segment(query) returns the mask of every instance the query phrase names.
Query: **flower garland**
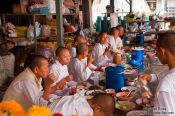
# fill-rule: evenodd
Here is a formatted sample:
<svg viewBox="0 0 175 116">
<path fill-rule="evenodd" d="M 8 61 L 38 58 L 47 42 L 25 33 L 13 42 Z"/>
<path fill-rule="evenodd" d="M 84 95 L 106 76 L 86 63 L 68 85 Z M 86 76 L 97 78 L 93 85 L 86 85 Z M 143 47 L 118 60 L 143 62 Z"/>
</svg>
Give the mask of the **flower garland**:
<svg viewBox="0 0 175 116">
<path fill-rule="evenodd" d="M 0 116 L 5 116 L 3 115 L 7 116 L 5 115 L 10 116 L 52 116 L 51 114 L 51 110 L 48 107 L 44 106 L 39 106 L 33 105 L 31 108 L 30 107 L 26 113 L 23 108 L 22 108 L 20 104 L 19 104 L 15 101 L 2 101 L 4 102 L 0 102 Z M 53 115 L 54 116 L 63 116 L 62 114 L 58 113 L 57 113 Z"/>
<path fill-rule="evenodd" d="M 15 101 L 3 101 L 5 102 L 1 102 L 0 105 L 0 115 L 3 115 L 1 114 L 6 113 L 10 115 L 11 116 L 25 116 L 25 112 L 21 106 Z"/>
<path fill-rule="evenodd" d="M 39 106 L 33 105 L 27 112 L 27 116 L 51 116 L 51 110 L 47 107 L 43 106 Z"/>
</svg>

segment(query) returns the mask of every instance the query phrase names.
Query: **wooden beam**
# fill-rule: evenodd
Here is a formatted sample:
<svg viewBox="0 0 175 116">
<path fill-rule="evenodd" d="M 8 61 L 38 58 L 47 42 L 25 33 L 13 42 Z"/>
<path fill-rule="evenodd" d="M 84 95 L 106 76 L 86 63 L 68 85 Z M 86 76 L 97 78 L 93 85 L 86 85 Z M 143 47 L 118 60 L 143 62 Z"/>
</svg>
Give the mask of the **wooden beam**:
<svg viewBox="0 0 175 116">
<path fill-rule="evenodd" d="M 110 4 L 112 7 L 111 13 L 112 12 L 113 14 L 115 7 L 114 0 L 110 0 Z"/>
<path fill-rule="evenodd" d="M 84 28 L 89 28 L 92 33 L 93 26 L 92 19 L 92 2 L 94 1 L 90 0 L 83 0 L 83 5 L 82 3 L 83 11 L 83 24 Z"/>
<path fill-rule="evenodd" d="M 130 13 L 132 13 L 132 8 L 133 4 L 132 0 L 130 0 Z"/>
<path fill-rule="evenodd" d="M 62 4 L 63 0 L 55 0 L 56 4 L 56 15 L 57 29 L 57 45 L 60 46 L 64 46 L 63 33 L 64 35 L 63 28 L 63 19 L 62 8 Z"/>
</svg>

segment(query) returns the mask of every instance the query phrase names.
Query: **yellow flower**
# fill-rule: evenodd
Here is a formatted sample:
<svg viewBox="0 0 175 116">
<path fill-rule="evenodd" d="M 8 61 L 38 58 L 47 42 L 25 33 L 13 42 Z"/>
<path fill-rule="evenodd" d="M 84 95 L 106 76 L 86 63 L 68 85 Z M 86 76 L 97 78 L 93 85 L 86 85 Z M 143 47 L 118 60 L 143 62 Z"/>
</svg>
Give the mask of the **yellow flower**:
<svg viewBox="0 0 175 116">
<path fill-rule="evenodd" d="M 33 105 L 27 112 L 27 116 L 51 116 L 51 111 L 48 107 L 40 106 Z"/>
<path fill-rule="evenodd" d="M 0 116 L 3 116 L 3 114 L 0 110 Z"/>
<path fill-rule="evenodd" d="M 21 106 L 15 101 L 3 101 L 5 102 L 1 102 L 0 105 L 0 110 L 1 112 L 0 116 L 1 116 L 1 115 L 3 112 L 7 112 L 10 116 L 25 116 L 25 112 Z"/>
</svg>

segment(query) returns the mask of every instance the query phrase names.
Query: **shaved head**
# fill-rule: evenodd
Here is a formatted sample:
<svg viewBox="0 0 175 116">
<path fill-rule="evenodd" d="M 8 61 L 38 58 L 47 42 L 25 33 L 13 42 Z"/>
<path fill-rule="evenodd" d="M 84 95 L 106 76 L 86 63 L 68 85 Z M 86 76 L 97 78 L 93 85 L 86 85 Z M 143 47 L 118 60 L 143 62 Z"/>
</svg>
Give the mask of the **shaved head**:
<svg viewBox="0 0 175 116">
<path fill-rule="evenodd" d="M 109 33 L 105 32 L 100 32 L 98 36 L 100 38 L 104 35 Z"/>
<path fill-rule="evenodd" d="M 95 95 L 92 99 L 94 102 L 95 103 L 102 108 L 103 111 L 110 115 L 114 112 L 115 106 L 115 102 L 114 98 L 110 95 L 106 93 L 102 93 Z"/>
<path fill-rule="evenodd" d="M 111 36 L 112 35 L 116 33 L 114 32 L 118 32 L 118 31 L 116 27 L 112 27 L 110 31 Z"/>
<path fill-rule="evenodd" d="M 124 29 L 122 25 L 117 25 L 116 28 L 118 30 L 119 34 L 119 36 L 123 36 L 124 34 Z"/>
<path fill-rule="evenodd" d="M 121 25 L 117 25 L 116 27 L 118 30 L 124 27 Z"/>
<path fill-rule="evenodd" d="M 86 43 L 86 40 L 84 36 L 80 35 L 79 35 L 75 37 L 75 40 L 77 45 L 82 43 Z"/>
<path fill-rule="evenodd" d="M 157 44 L 157 48 L 160 48 L 161 47 L 166 49 L 170 51 L 168 52 L 171 52 L 174 56 L 175 54 L 175 32 L 166 32 L 168 33 L 159 34 L 158 37 Z"/>
<path fill-rule="evenodd" d="M 43 56 L 39 55 L 35 55 L 30 64 L 29 65 L 30 69 L 34 69 L 35 67 L 39 67 L 39 69 L 42 65 L 43 60 L 44 61 L 48 61 L 48 59 Z"/>
<path fill-rule="evenodd" d="M 56 50 L 56 56 L 61 56 L 65 50 L 69 51 L 67 48 L 63 47 L 58 47 Z"/>
<path fill-rule="evenodd" d="M 83 53 L 84 51 L 88 50 L 88 48 L 87 44 L 80 44 L 76 46 L 76 54 L 79 55 Z"/>
</svg>

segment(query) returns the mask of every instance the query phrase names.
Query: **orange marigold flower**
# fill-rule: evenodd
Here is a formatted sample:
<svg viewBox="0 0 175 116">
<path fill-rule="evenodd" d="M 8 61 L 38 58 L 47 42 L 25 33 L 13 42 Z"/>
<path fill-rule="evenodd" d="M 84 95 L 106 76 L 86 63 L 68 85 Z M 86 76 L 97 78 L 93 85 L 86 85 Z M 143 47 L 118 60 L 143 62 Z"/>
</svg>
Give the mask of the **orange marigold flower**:
<svg viewBox="0 0 175 116">
<path fill-rule="evenodd" d="M 15 101 L 14 100 L 12 101 L 4 101 L 0 103 L 0 108 L 1 114 L 0 115 L 5 112 L 7 113 L 11 116 L 25 116 L 25 112 L 23 108 Z"/>
</svg>

